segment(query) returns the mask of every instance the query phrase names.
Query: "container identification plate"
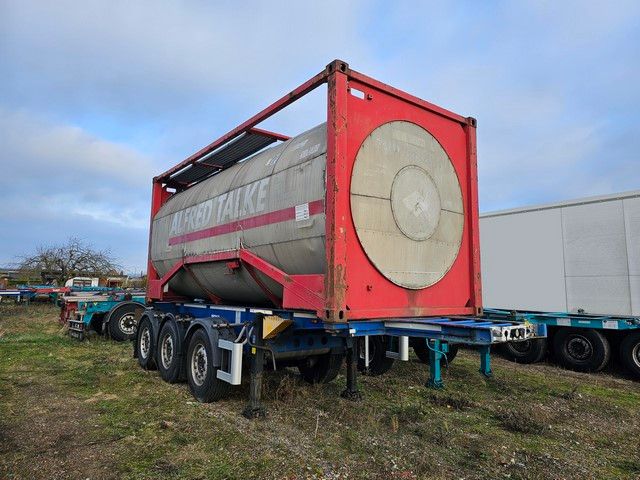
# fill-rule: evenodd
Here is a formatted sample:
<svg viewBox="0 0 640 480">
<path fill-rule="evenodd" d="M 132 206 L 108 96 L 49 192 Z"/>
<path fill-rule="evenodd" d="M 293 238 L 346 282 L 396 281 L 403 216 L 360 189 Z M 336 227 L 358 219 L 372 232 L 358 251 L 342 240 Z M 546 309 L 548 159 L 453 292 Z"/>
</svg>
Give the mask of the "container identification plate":
<svg viewBox="0 0 640 480">
<path fill-rule="evenodd" d="M 309 219 L 310 214 L 309 213 L 309 206 L 308 202 L 303 204 L 295 206 L 295 220 L 297 221 L 301 221 Z"/>
</svg>

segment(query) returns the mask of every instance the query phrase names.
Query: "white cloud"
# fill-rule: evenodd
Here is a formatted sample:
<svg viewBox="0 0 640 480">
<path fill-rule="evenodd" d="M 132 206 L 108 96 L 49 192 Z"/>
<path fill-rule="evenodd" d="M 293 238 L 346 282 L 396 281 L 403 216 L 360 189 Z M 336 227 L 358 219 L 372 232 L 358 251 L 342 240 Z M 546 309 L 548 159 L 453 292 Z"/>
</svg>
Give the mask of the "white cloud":
<svg viewBox="0 0 640 480">
<path fill-rule="evenodd" d="M 103 140 L 86 132 L 81 128 L 73 125 L 57 124 L 26 112 L 14 112 L 0 109 L 0 142 L 3 146 L 2 156 L 5 162 L 5 180 L 9 177 L 19 180 L 39 179 L 47 182 L 50 188 L 55 188 L 55 183 L 60 182 L 65 185 L 72 183 L 81 190 L 83 184 L 95 185 L 115 181 L 123 184 L 123 188 L 141 189 L 149 185 L 154 167 L 149 158 L 127 146 Z"/>
</svg>

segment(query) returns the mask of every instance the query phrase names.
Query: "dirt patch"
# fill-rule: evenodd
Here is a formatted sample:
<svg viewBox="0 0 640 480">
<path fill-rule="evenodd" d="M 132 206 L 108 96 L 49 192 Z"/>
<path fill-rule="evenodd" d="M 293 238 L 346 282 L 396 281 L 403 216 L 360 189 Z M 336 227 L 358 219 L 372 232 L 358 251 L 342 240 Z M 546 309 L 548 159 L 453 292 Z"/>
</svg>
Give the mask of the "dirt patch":
<svg viewBox="0 0 640 480">
<path fill-rule="evenodd" d="M 448 394 L 440 395 L 433 393 L 428 395 L 429 401 L 435 405 L 442 406 L 442 407 L 451 408 L 462 411 L 467 410 L 478 405 L 476 403 L 463 396 L 459 395 L 452 395 Z"/>
<path fill-rule="evenodd" d="M 548 416 L 543 415 L 539 409 L 531 409 L 527 412 L 521 410 L 503 409 L 497 412 L 496 417 L 504 428 L 509 431 L 513 432 L 529 434 L 542 434 L 548 427 L 550 420 Z"/>
<path fill-rule="evenodd" d="M 84 403 L 95 403 L 103 401 L 111 401 L 116 400 L 120 397 L 114 394 L 109 394 L 99 391 L 98 392 L 87 399 L 84 400 Z"/>
<path fill-rule="evenodd" d="M 82 401 L 64 394 L 48 383 L 46 378 L 36 376 L 28 383 L 20 383 L 16 394 L 9 405 L 5 405 L 14 415 L 8 415 L 0 429 L 0 478 L 53 479 L 81 478 L 102 479 L 118 478 L 112 467 L 113 448 L 108 441 L 100 440 L 99 422 L 95 414 L 84 406 Z M 12 377 L 4 380 L 12 381 Z"/>
</svg>

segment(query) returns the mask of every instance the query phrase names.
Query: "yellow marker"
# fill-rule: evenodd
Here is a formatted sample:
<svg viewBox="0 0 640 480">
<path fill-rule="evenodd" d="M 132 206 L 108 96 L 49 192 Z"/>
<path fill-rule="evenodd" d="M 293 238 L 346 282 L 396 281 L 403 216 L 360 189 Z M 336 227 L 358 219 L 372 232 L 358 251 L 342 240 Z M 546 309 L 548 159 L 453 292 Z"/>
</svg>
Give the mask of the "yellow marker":
<svg viewBox="0 0 640 480">
<path fill-rule="evenodd" d="M 293 323 L 292 320 L 284 319 L 274 315 L 273 315 L 263 317 L 263 339 L 269 339 L 274 337 L 280 333 Z"/>
</svg>

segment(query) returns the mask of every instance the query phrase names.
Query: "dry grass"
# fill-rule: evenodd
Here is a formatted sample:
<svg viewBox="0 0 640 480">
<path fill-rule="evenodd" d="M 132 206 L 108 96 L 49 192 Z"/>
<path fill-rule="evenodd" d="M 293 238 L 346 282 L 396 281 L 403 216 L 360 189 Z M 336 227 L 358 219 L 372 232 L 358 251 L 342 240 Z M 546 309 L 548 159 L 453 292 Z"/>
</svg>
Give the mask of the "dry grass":
<svg viewBox="0 0 640 480">
<path fill-rule="evenodd" d="M 445 373 L 446 390 L 433 392 L 423 387 L 428 370 L 416 361 L 397 364 L 388 376 L 359 378 L 365 399 L 356 405 L 338 397 L 345 384 L 344 374 L 329 385 L 309 386 L 301 382 L 293 370 L 268 374 L 264 392 L 269 415 L 265 420 L 249 421 L 239 415 L 247 396 L 247 385 L 234 390 L 228 401 L 205 405 L 194 402 L 186 386 L 164 384 L 156 373 L 141 371 L 131 355 L 131 346 L 96 338 L 80 343 L 68 338 L 56 323 L 56 309 L 47 305 L 0 306 L 0 478 L 398 478 L 638 478 L 640 474 L 640 384 L 619 376 L 578 374 L 547 365 L 525 366 L 494 359 L 495 379 L 485 380 L 477 373 L 478 360 L 472 352 L 464 350 Z"/>
</svg>

